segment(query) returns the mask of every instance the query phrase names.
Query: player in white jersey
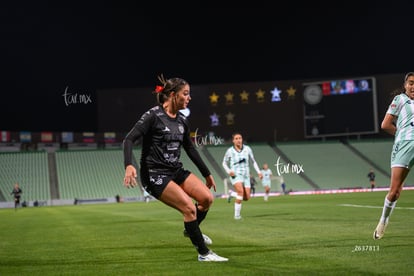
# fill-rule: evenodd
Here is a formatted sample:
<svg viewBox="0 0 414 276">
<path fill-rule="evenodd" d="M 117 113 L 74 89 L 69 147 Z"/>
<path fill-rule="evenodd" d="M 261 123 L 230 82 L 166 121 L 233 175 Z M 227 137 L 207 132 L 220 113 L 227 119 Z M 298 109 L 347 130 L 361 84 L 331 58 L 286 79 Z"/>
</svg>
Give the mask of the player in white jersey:
<svg viewBox="0 0 414 276">
<path fill-rule="evenodd" d="M 252 149 L 247 145 L 243 144 L 243 139 L 241 133 L 233 133 L 232 138 L 233 146 L 227 149 L 222 162 L 223 167 L 229 176 L 230 176 L 231 182 L 235 191 L 230 191 L 229 198 L 229 203 L 232 197 L 236 197 L 234 208 L 234 219 L 241 219 L 242 200 L 247 201 L 250 199 L 250 192 L 251 188 L 250 181 L 250 162 L 252 163 L 254 168 L 258 174 L 259 178 L 262 179 L 262 174 L 255 160 Z"/>
<path fill-rule="evenodd" d="M 410 170 L 414 164 L 414 71 L 406 74 L 404 81 L 404 90 L 394 97 L 386 113 L 381 125 L 381 128 L 388 133 L 395 136 L 391 156 L 391 180 L 389 190 L 385 198 L 382 212 L 380 220 L 373 234 L 373 239 L 381 239 L 385 232 L 391 214 L 402 191 L 404 182 Z"/>
<path fill-rule="evenodd" d="M 264 163 L 261 172 L 263 177 L 261 183 L 262 181 L 262 186 L 263 186 L 265 190 L 264 201 L 268 201 L 269 193 L 270 195 L 271 185 L 271 179 L 273 175 L 271 169 L 269 168 L 267 163 Z"/>
</svg>

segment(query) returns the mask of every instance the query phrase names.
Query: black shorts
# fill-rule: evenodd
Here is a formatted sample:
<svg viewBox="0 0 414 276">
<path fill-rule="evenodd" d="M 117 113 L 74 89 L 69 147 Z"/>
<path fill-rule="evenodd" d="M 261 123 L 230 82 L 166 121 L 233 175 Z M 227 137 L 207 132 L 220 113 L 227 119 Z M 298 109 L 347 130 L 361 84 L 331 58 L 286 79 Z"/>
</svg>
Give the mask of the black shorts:
<svg viewBox="0 0 414 276">
<path fill-rule="evenodd" d="M 179 185 L 182 184 L 191 173 L 190 171 L 180 168 L 176 171 L 169 171 L 153 169 L 144 169 L 144 167 L 141 167 L 140 174 L 142 184 L 145 190 L 150 194 L 158 200 L 167 185 L 171 181 L 172 181 Z"/>
<path fill-rule="evenodd" d="M 20 197 L 16 197 L 15 199 L 15 203 L 18 203 L 19 205 L 20 201 Z"/>
</svg>

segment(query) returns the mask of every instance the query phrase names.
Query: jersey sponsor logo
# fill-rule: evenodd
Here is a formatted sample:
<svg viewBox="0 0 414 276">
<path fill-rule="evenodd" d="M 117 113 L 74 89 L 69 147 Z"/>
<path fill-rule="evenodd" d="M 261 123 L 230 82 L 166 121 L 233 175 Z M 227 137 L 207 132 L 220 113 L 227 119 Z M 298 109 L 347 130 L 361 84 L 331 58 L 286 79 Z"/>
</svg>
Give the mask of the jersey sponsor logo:
<svg viewBox="0 0 414 276">
<path fill-rule="evenodd" d="M 247 159 L 243 158 L 241 159 L 237 162 L 234 163 L 234 165 L 239 164 L 245 163 L 247 161 L 245 160 Z"/>
<path fill-rule="evenodd" d="M 167 150 L 172 151 L 174 151 L 178 149 L 180 145 L 180 143 L 178 142 L 173 142 L 175 141 L 168 143 L 167 146 Z"/>
<path fill-rule="evenodd" d="M 166 176 L 158 176 L 156 180 L 154 177 L 150 177 L 150 182 L 154 183 L 156 185 L 161 185 L 163 182 L 162 178 Z"/>
<path fill-rule="evenodd" d="M 169 133 L 164 135 L 164 140 L 169 142 L 167 143 L 170 143 L 172 141 L 179 141 L 181 143 L 183 140 L 184 135 L 183 134 L 175 133 Z"/>
</svg>

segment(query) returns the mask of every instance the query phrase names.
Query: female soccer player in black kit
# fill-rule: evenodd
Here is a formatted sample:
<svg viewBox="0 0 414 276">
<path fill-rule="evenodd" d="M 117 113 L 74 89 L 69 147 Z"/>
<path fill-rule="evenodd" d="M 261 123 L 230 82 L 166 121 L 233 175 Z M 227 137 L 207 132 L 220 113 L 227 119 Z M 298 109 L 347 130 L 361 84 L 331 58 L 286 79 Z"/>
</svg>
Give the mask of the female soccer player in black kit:
<svg viewBox="0 0 414 276">
<path fill-rule="evenodd" d="M 137 171 L 132 163 L 133 147 L 134 143 L 142 138 L 142 149 L 140 165 L 140 178 L 144 188 L 154 197 L 183 214 L 184 224 L 184 234 L 189 237 L 198 252 L 198 261 L 228 261 L 228 259 L 217 255 L 208 248 L 206 243 L 211 243 L 210 239 L 202 233 L 199 226 L 206 216 L 213 201 L 213 196 L 209 189 L 212 188 L 216 191 L 216 184 L 209 170 L 201 158 L 190 137 L 190 133 L 187 118 L 178 111 L 186 108 L 190 100 L 190 86 L 188 82 L 180 78 L 165 79 L 161 75 L 159 79 L 162 85 L 157 85 L 155 91 L 157 99 L 159 104 L 145 112 L 126 136 L 123 143 L 125 172 L 124 184 L 127 188 L 136 186 Z M 184 168 L 180 158 L 182 146 L 206 180 L 206 185 L 194 174 Z M 196 204 L 192 203 L 194 198 Z"/>
<path fill-rule="evenodd" d="M 20 201 L 20 200 L 22 192 L 21 188 L 20 188 L 18 183 L 15 183 L 14 187 L 11 193 L 11 195 L 14 195 L 14 202 L 15 210 L 17 210 L 18 205 L 19 207 Z"/>
</svg>

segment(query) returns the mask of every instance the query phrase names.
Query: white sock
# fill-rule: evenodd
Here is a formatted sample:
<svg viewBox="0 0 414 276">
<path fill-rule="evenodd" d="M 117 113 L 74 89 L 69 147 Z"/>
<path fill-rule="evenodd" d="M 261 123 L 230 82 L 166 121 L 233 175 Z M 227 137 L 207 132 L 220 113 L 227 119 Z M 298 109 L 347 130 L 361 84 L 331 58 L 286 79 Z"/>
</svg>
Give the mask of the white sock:
<svg viewBox="0 0 414 276">
<path fill-rule="evenodd" d="M 239 217 L 241 212 L 242 204 L 240 203 L 235 203 L 234 208 L 234 213 L 235 217 Z"/>
<path fill-rule="evenodd" d="M 237 193 L 235 191 L 231 191 L 230 196 L 233 197 L 237 197 Z"/>
<path fill-rule="evenodd" d="M 390 202 L 386 197 L 384 201 L 384 205 L 380 221 L 384 223 L 388 223 L 389 218 L 392 212 L 396 205 L 396 202 L 398 201 Z"/>
</svg>

